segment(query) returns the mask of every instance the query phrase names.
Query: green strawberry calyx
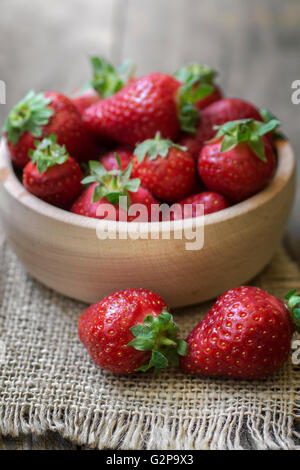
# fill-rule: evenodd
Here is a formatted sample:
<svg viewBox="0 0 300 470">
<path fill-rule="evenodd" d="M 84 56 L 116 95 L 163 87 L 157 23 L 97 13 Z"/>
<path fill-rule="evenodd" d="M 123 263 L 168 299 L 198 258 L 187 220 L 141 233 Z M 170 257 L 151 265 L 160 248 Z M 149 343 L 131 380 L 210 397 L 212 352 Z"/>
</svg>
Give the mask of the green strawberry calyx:
<svg viewBox="0 0 300 470">
<path fill-rule="evenodd" d="M 38 138 L 42 136 L 42 127 L 48 124 L 50 118 L 55 112 L 48 106 L 51 102 L 51 98 L 46 98 L 43 93 L 36 94 L 31 90 L 11 111 L 8 116 L 4 125 L 3 129 L 6 133 L 8 141 L 15 145 L 17 144 L 21 136 L 27 131 L 33 136 Z"/>
<path fill-rule="evenodd" d="M 130 178 L 133 164 L 131 161 L 126 169 L 122 171 L 119 155 L 116 153 L 115 155 L 119 168 L 118 170 L 113 170 L 107 171 L 101 163 L 97 161 L 90 161 L 89 163 L 90 175 L 86 177 L 82 180 L 82 184 L 89 184 L 97 182 L 98 184 L 95 188 L 93 195 L 92 201 L 96 202 L 105 197 L 110 203 L 119 205 L 119 198 L 123 196 L 127 197 L 127 210 L 130 205 L 130 197 L 129 192 L 137 192 L 141 182 L 139 178 Z"/>
<path fill-rule="evenodd" d="M 205 84 L 214 85 L 214 80 L 217 75 L 217 72 L 206 64 L 190 63 L 175 72 L 174 77 L 178 80 L 183 83 L 187 83 L 190 79 L 196 79 L 197 83 Z M 211 90 L 213 91 L 214 86 Z"/>
<path fill-rule="evenodd" d="M 92 56 L 90 59 L 92 65 L 93 73 L 93 78 L 90 83 L 90 84 L 99 94 L 102 98 L 106 98 L 114 94 L 122 88 L 129 80 L 133 76 L 135 72 L 135 67 L 130 60 L 126 60 L 118 67 L 114 67 L 112 64 L 102 57 Z"/>
<path fill-rule="evenodd" d="M 242 119 L 244 120 L 231 121 L 221 126 L 214 126 L 214 129 L 218 131 L 212 141 L 216 140 L 222 137 L 222 142 L 220 151 L 224 153 L 234 148 L 241 143 L 247 143 L 255 155 L 264 162 L 267 162 L 264 144 L 262 136 L 274 130 L 281 124 L 279 120 L 273 119 L 268 122 L 262 122 L 251 119 Z"/>
<path fill-rule="evenodd" d="M 216 72 L 208 66 L 194 63 L 186 66 L 178 70 L 174 75 L 183 84 L 179 89 L 178 96 L 179 118 L 180 126 L 182 130 L 191 134 L 196 134 L 196 127 L 199 119 L 200 113 L 195 104 L 198 101 L 210 95 L 215 89 L 213 82 Z"/>
<path fill-rule="evenodd" d="M 278 120 L 276 116 L 270 111 L 264 108 L 262 108 L 259 110 L 262 120 L 267 123 L 273 120 Z M 274 139 L 277 140 L 287 140 L 287 138 L 283 133 L 278 130 L 276 127 L 272 133 Z"/>
<path fill-rule="evenodd" d="M 183 151 L 187 150 L 186 147 L 178 145 L 170 140 L 161 138 L 160 132 L 157 132 L 154 139 L 148 139 L 137 145 L 135 149 L 134 153 L 137 157 L 138 163 L 141 163 L 147 155 L 150 160 L 154 160 L 158 157 L 167 158 L 170 148 L 175 148 Z"/>
<path fill-rule="evenodd" d="M 39 173 L 43 173 L 49 168 L 56 165 L 60 165 L 64 163 L 68 160 L 69 156 L 67 152 L 66 147 L 61 145 L 57 144 L 57 139 L 55 134 L 50 134 L 52 135 L 46 137 L 41 141 L 35 141 L 34 143 L 36 148 L 29 150 L 29 156 L 34 164 L 36 164 Z"/>
<path fill-rule="evenodd" d="M 144 372 L 153 367 L 156 374 L 161 369 L 167 367 L 169 363 L 175 366 L 179 366 L 179 356 L 186 356 L 188 353 L 188 344 L 184 341 L 177 338 L 179 328 L 173 319 L 173 316 L 168 312 L 166 308 L 163 308 L 161 314 L 156 317 L 152 316 L 151 314 L 146 316 L 143 321 L 144 324 L 139 324 L 129 328 L 135 338 L 131 342 L 127 344 L 127 347 L 132 347 L 140 351 L 152 351 L 151 357 L 148 364 L 143 365 L 135 370 Z"/>
<path fill-rule="evenodd" d="M 295 289 L 288 292 L 285 297 L 287 301 L 287 306 L 290 312 L 292 319 L 293 322 L 297 332 L 300 333 L 300 307 L 299 309 L 300 301 L 300 294 L 296 294 L 296 289 Z"/>
</svg>

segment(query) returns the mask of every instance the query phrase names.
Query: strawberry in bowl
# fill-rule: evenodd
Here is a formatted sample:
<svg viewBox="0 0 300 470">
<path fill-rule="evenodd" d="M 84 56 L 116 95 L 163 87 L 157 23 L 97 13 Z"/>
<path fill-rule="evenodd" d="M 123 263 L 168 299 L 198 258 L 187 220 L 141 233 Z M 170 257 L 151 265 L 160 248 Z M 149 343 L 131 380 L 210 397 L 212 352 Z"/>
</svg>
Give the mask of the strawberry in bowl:
<svg viewBox="0 0 300 470">
<path fill-rule="evenodd" d="M 58 145 L 56 136 L 53 133 L 50 137 L 46 137 L 41 141 L 35 141 L 36 149 L 28 151 L 31 159 L 24 168 L 23 177 L 23 185 L 28 191 L 44 201 L 61 208 L 65 209 L 69 209 L 74 200 L 78 197 L 82 190 L 81 180 L 82 178 L 82 173 L 79 165 L 75 159 L 68 155 L 65 146 Z"/>
<path fill-rule="evenodd" d="M 231 121 L 245 119 L 249 118 L 263 121 L 258 108 L 249 102 L 238 98 L 224 98 L 215 102 L 203 109 L 200 115 L 196 131 L 194 136 L 186 134 L 179 139 L 180 145 L 186 146 L 197 162 L 199 154 L 205 143 L 212 139 L 216 133 L 215 126 L 219 126 Z"/>
<path fill-rule="evenodd" d="M 210 190 L 219 192 L 233 202 L 239 202 L 255 194 L 265 187 L 270 181 L 274 173 L 276 164 L 275 153 L 266 136 L 268 133 L 277 128 L 280 122 L 274 119 L 268 123 L 264 123 L 250 119 L 229 122 L 219 127 L 216 136 L 204 146 L 199 157 L 198 166 L 199 173 L 203 182 Z"/>
<path fill-rule="evenodd" d="M 36 94 L 31 90 L 23 100 L 18 103 L 9 114 L 4 126 L 5 135 L 13 163 L 19 168 L 23 168 L 29 160 L 29 150 L 34 149 L 35 145 L 34 142 L 52 134 L 56 134 L 57 143 L 65 146 L 68 152 L 78 161 L 86 161 L 97 156 L 98 150 L 87 132 L 75 106 L 69 98 L 60 93 L 49 91 Z"/>
<path fill-rule="evenodd" d="M 82 180 L 82 184 L 91 184 L 80 196 L 73 204 L 71 211 L 76 214 L 100 219 L 123 220 L 130 222 L 139 217 L 139 221 L 151 221 L 151 209 L 152 205 L 158 205 L 158 202 L 146 188 L 142 187 L 140 179 L 136 178 L 131 178 L 132 161 L 123 172 L 121 164 L 118 154 L 114 154 L 119 168 L 120 169 L 107 171 L 101 163 L 94 161 L 90 161 L 90 175 Z M 144 207 L 138 207 L 135 215 L 127 215 L 127 213 L 135 204 Z"/>
<path fill-rule="evenodd" d="M 194 160 L 185 148 L 167 139 L 162 139 L 160 133 L 157 133 L 154 139 L 148 139 L 137 146 L 134 151 L 133 168 L 133 176 L 140 178 L 142 184 L 151 191 L 154 196 L 162 200 L 169 202 L 174 202 L 181 198 L 191 194 L 197 183 Z"/>
</svg>

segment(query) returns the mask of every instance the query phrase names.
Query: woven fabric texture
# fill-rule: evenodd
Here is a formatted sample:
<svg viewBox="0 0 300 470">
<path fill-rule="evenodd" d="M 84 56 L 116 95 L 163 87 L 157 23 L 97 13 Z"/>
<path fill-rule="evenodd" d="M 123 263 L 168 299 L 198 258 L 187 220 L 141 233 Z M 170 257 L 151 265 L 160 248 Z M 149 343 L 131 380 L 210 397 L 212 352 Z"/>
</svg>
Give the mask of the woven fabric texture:
<svg viewBox="0 0 300 470">
<path fill-rule="evenodd" d="M 77 335 L 77 318 L 86 305 L 66 298 L 41 285 L 30 277 L 2 239 L 0 257 L 0 433 L 16 435 L 33 432 L 40 434 L 48 430 L 58 431 L 64 436 L 78 443 L 101 449 L 175 449 L 179 450 L 206 449 L 291 449 L 300 448 L 300 370 L 289 362 L 276 374 L 264 381 L 251 382 L 189 376 L 174 369 L 162 372 L 156 379 L 151 373 L 127 377 L 117 376 L 96 367 L 79 341 Z M 289 258 L 284 250 L 280 249 L 269 266 L 253 283 L 280 297 L 291 288 L 300 288 L 300 275 L 297 267 Z M 207 310 L 209 305 L 204 304 L 175 311 L 175 318 L 186 335 Z"/>
</svg>

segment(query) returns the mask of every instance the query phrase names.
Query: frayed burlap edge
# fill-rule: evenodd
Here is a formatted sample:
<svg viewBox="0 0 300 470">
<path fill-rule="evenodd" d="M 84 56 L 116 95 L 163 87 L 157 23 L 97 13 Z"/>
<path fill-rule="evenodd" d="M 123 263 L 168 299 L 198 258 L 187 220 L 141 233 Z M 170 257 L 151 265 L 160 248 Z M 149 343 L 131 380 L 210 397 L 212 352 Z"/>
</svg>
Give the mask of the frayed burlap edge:
<svg viewBox="0 0 300 470">
<path fill-rule="evenodd" d="M 263 416 L 250 416 L 247 411 L 230 415 L 224 414 L 211 420 L 209 415 L 200 420 L 174 418 L 169 420 L 162 416 L 152 416 L 141 413 L 113 412 L 105 413 L 95 412 L 90 409 L 85 412 L 76 410 L 68 409 L 31 408 L 27 406 L 14 406 L 9 409 L 0 411 L 0 432 L 4 435 L 18 436 L 31 433 L 42 435 L 48 430 L 58 432 L 64 437 L 81 445 L 86 445 L 92 448 L 105 449 L 135 450 L 139 449 L 156 450 L 243 450 L 248 449 L 267 450 L 300 450 L 300 434 L 294 428 L 296 416 L 287 415 L 279 417 L 271 411 L 267 411 Z M 299 419 L 299 405 L 295 405 L 295 410 Z"/>
</svg>

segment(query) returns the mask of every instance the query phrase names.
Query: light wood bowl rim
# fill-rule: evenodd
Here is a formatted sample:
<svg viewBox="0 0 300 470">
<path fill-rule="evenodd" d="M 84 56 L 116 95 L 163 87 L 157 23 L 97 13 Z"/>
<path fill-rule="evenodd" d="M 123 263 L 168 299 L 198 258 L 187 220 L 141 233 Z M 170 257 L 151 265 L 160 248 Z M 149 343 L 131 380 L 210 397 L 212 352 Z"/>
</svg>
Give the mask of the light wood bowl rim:
<svg viewBox="0 0 300 470">
<path fill-rule="evenodd" d="M 185 219 L 184 223 L 186 228 L 194 228 L 200 225 L 204 222 L 205 226 L 224 222 L 250 212 L 265 204 L 275 196 L 285 185 L 291 177 L 295 169 L 295 160 L 293 150 L 289 142 L 284 140 L 277 142 L 278 160 L 277 169 L 271 182 L 264 190 L 242 202 L 221 211 L 217 212 L 193 219 Z M 0 144 L 0 180 L 9 194 L 25 206 L 33 211 L 62 223 L 94 230 L 99 228 L 99 224 L 106 222 L 101 220 L 79 215 L 60 209 L 41 200 L 28 192 L 18 179 L 13 169 L 8 149 L 5 138 L 2 138 Z M 140 223 L 130 222 L 131 230 L 138 225 L 141 232 L 147 232 L 153 223 L 149 222 Z M 161 232 L 169 228 L 168 222 L 157 222 L 154 231 Z M 116 222 L 117 232 L 127 231 L 128 227 L 128 222 Z M 171 231 L 182 229 L 182 220 L 170 222 Z"/>
</svg>

